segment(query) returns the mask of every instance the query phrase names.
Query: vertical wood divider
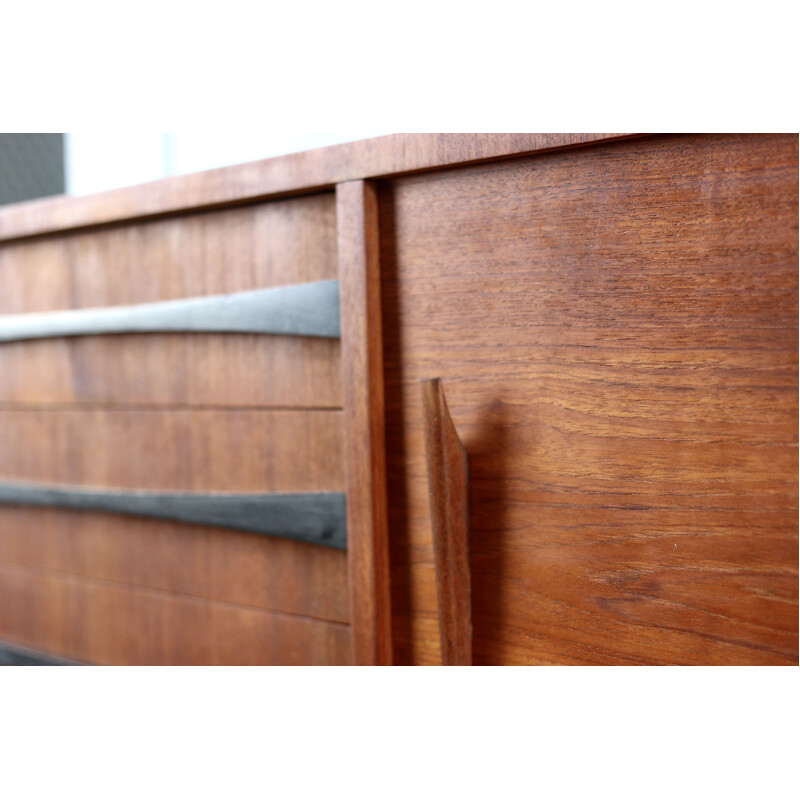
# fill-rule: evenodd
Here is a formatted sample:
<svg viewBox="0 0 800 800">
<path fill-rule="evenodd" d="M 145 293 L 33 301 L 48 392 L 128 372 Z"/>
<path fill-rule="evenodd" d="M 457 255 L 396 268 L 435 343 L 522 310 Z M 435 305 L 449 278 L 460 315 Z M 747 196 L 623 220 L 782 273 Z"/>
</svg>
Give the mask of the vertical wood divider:
<svg viewBox="0 0 800 800">
<path fill-rule="evenodd" d="M 390 665 L 392 661 L 391 614 L 386 486 L 384 393 L 377 193 L 375 185 L 367 180 L 337 184 L 337 217 L 341 315 L 342 363 L 347 495 L 348 571 L 354 665 Z"/>
</svg>

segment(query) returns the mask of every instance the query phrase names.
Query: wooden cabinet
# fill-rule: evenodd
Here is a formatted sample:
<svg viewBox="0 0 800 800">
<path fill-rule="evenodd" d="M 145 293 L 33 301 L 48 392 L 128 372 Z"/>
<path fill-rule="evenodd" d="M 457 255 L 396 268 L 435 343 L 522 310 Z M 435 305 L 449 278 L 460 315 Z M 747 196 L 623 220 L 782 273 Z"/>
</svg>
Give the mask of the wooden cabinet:
<svg viewBox="0 0 800 800">
<path fill-rule="evenodd" d="M 342 339 L 216 333 L 131 334 L 0 342 L 0 480 L 195 492 L 346 492 L 348 551 L 222 528 L 86 511 L 0 506 L 0 641 L 88 663 L 441 663 L 436 573 L 453 567 L 434 557 L 422 382 L 438 377 L 468 464 L 468 571 L 474 664 L 794 664 L 798 660 L 797 549 L 798 137 L 794 135 L 594 135 L 392 136 L 83 198 L 36 201 L 0 210 L 0 312 L 7 314 L 170 300 L 338 278 L 341 291 Z"/>
</svg>

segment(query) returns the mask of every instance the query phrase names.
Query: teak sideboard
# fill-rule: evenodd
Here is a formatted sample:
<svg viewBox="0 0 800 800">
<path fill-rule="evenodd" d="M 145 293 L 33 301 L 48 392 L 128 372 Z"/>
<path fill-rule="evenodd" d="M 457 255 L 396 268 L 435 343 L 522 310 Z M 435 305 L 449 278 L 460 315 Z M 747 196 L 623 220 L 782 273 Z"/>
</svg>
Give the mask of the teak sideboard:
<svg viewBox="0 0 800 800">
<path fill-rule="evenodd" d="M 47 199 L 0 208 L 0 663 L 167 664 L 798 664 L 798 135 L 408 134 L 357 142 L 88 196 Z"/>
</svg>

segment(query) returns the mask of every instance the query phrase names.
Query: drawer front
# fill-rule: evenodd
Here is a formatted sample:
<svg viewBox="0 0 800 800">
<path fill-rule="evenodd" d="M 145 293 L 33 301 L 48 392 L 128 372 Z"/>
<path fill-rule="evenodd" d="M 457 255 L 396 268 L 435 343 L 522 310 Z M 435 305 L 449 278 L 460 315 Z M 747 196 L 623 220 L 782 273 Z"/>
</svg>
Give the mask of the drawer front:
<svg viewBox="0 0 800 800">
<path fill-rule="evenodd" d="M 121 306 L 233 293 L 337 278 L 335 197 L 332 193 L 269 203 L 9 243 L 0 246 L 0 314 Z M 119 337 L 94 336 L 7 342 L 0 346 L 0 404 L 69 404 L 110 403 L 130 405 L 249 406 L 341 408 L 340 343 L 335 339 L 226 333 L 173 333 L 161 336 L 134 333 Z"/>
<path fill-rule="evenodd" d="M 390 537 L 392 544 L 395 656 L 399 663 L 440 663 L 434 560 L 425 454 L 421 380 L 441 377 L 454 423 L 468 454 L 474 663 L 503 664 L 797 664 L 797 136 L 743 136 L 655 137 L 387 181 L 381 191 L 382 250 Z"/>
<path fill-rule="evenodd" d="M 0 343 L 0 482 L 81 490 L 191 494 L 323 494 L 345 492 L 339 338 L 238 333 L 152 333 L 46 338 Z M 111 664 L 342 664 L 351 661 L 346 554 L 345 550 L 222 527 L 97 511 L 0 504 L 0 640 L 81 662 Z M 320 195 L 8 243 L 0 247 L 0 312 L 7 314 L 128 306 L 337 279 L 335 197 Z"/>
</svg>

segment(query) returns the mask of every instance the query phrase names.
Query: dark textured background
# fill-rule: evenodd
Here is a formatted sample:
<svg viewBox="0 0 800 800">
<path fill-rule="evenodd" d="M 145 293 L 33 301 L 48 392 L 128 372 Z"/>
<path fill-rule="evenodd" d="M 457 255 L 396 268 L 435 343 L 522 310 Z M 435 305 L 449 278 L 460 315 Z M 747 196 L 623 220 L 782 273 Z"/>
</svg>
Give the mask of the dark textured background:
<svg viewBox="0 0 800 800">
<path fill-rule="evenodd" d="M 54 195 L 63 194 L 65 190 L 64 145 L 64 135 L 60 133 L 0 133 L 0 205 Z"/>
</svg>

